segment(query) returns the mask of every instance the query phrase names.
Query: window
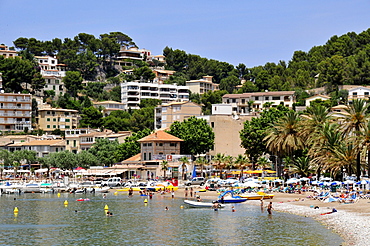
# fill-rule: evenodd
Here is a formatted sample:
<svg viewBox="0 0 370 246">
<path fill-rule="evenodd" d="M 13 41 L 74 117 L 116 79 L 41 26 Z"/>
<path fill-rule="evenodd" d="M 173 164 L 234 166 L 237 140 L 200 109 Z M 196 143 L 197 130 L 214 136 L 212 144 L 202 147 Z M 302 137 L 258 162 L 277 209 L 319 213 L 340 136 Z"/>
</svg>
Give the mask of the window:
<svg viewBox="0 0 370 246">
<path fill-rule="evenodd" d="M 70 119 L 65 119 L 65 122 L 70 122 Z"/>
<path fill-rule="evenodd" d="M 57 121 L 56 118 L 53 118 L 53 122 L 56 122 Z"/>
<path fill-rule="evenodd" d="M 269 97 L 265 97 L 265 100 L 269 100 Z"/>
<path fill-rule="evenodd" d="M 257 95 L 255 98 L 254 96 L 255 100 L 259 100 L 259 97 Z"/>
<path fill-rule="evenodd" d="M 148 155 L 148 160 L 149 160 L 153 159 L 151 157 L 151 152 L 149 152 Z"/>
<path fill-rule="evenodd" d="M 53 128 L 57 128 L 56 125 L 53 125 Z"/>
<path fill-rule="evenodd" d="M 76 147 L 76 140 L 73 140 L 73 147 Z"/>
<path fill-rule="evenodd" d="M 159 146 L 163 146 L 163 143 L 159 143 Z"/>
<path fill-rule="evenodd" d="M 148 146 L 152 146 L 152 143 L 148 143 Z"/>
<path fill-rule="evenodd" d="M 147 143 L 143 143 L 143 147 L 146 147 L 147 145 Z"/>
<path fill-rule="evenodd" d="M 214 122 L 211 122 L 211 127 L 214 128 Z"/>
<path fill-rule="evenodd" d="M 45 119 L 49 122 L 50 122 L 50 118 Z"/>
<path fill-rule="evenodd" d="M 144 153 L 144 155 L 143 159 L 146 160 L 146 153 Z"/>
<path fill-rule="evenodd" d="M 58 148 L 56 148 L 56 152 L 58 152 Z"/>
<path fill-rule="evenodd" d="M 67 125 L 67 126 L 64 127 L 67 129 L 69 129 L 71 127 Z"/>
<path fill-rule="evenodd" d="M 176 147 L 177 145 L 177 143 L 170 143 L 171 148 L 172 147 Z"/>
<path fill-rule="evenodd" d="M 69 145 L 69 140 L 66 140 L 67 145 Z"/>
<path fill-rule="evenodd" d="M 364 92 L 365 97 L 366 96 L 369 96 L 369 92 Z"/>
<path fill-rule="evenodd" d="M 47 128 L 50 128 L 50 125 L 47 125 Z"/>
<path fill-rule="evenodd" d="M 273 95 L 272 100 L 280 100 L 280 96 L 274 96 Z"/>
</svg>

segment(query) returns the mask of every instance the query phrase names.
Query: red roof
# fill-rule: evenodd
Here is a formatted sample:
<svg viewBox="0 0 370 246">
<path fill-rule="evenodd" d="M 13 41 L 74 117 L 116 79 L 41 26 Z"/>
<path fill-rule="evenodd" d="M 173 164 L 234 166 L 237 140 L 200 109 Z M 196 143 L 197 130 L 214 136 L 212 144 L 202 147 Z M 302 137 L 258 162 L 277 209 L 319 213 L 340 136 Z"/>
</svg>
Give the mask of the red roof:
<svg viewBox="0 0 370 246">
<path fill-rule="evenodd" d="M 137 141 L 140 142 L 146 142 L 163 141 L 176 141 L 178 142 L 183 141 L 183 140 L 168 133 L 162 130 L 159 130 Z"/>
</svg>

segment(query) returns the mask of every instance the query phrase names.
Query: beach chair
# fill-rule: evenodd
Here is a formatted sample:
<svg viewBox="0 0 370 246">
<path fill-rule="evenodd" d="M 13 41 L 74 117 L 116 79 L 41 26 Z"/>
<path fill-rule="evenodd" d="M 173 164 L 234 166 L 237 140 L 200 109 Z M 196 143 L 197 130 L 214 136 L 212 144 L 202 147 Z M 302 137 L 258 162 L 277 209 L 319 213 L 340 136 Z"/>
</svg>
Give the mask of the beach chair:
<svg viewBox="0 0 370 246">
<path fill-rule="evenodd" d="M 354 203 L 358 202 L 359 198 L 359 197 L 356 193 L 352 193 L 351 195 L 350 193 L 350 196 L 344 200 L 344 202 L 345 204 Z"/>
<path fill-rule="evenodd" d="M 322 195 L 317 197 L 317 200 L 322 201 L 329 197 L 330 196 L 330 192 L 326 192 Z"/>
</svg>

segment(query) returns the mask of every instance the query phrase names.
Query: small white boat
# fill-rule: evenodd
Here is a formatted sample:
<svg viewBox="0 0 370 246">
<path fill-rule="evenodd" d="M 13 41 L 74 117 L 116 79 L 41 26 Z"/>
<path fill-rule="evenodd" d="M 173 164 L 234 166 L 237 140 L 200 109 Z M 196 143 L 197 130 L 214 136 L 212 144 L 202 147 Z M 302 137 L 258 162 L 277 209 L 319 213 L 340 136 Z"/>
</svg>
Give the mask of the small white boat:
<svg viewBox="0 0 370 246">
<path fill-rule="evenodd" d="M 191 207 L 208 208 L 212 208 L 214 204 L 215 203 L 209 202 L 201 202 L 189 200 L 184 200 L 184 203 L 190 206 Z M 220 204 L 219 203 L 218 208 L 223 208 L 226 206 L 222 204 Z"/>
</svg>

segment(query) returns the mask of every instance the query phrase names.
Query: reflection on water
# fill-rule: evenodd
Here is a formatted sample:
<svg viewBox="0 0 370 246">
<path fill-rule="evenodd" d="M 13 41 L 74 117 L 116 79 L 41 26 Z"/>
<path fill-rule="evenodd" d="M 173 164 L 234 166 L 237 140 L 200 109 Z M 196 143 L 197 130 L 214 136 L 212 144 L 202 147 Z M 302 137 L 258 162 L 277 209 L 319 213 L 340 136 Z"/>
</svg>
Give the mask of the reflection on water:
<svg viewBox="0 0 370 246">
<path fill-rule="evenodd" d="M 58 198 L 56 194 L 24 194 L 20 196 L 8 195 L 0 196 L 0 203 L 2 207 L 0 211 L 0 244 L 5 245 L 164 245 L 325 245 L 339 245 L 343 242 L 338 235 L 332 233 L 320 224 L 308 218 L 275 212 L 272 216 L 262 213 L 259 207 L 246 204 L 235 204 L 236 213 L 231 211 L 231 205 L 226 205 L 226 208 L 216 212 L 210 209 L 179 208 L 183 204 L 181 198 L 173 199 L 159 195 L 155 195 L 146 206 L 143 201 L 145 197 L 135 196 L 129 199 L 126 194 L 119 194 L 115 196 L 111 194 L 105 199 L 99 194 L 86 196 L 91 201 L 79 202 L 75 200 L 85 195 L 63 194 Z M 107 217 L 104 209 L 105 205 L 109 205 L 109 211 L 113 212 L 113 217 Z M 18 207 L 19 212 L 17 217 L 13 213 L 14 207 Z M 66 208 L 63 204 L 65 199 L 70 203 Z M 169 211 L 163 210 L 167 206 Z"/>
</svg>

